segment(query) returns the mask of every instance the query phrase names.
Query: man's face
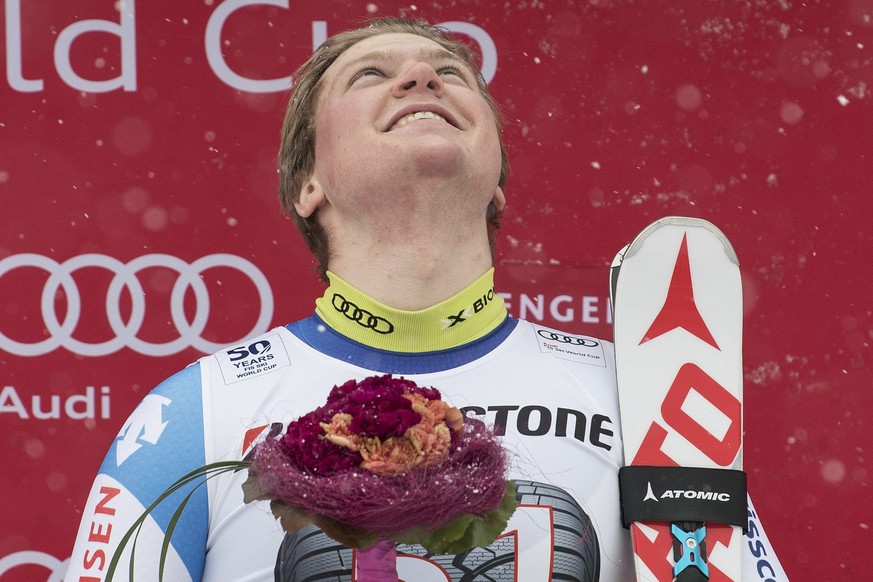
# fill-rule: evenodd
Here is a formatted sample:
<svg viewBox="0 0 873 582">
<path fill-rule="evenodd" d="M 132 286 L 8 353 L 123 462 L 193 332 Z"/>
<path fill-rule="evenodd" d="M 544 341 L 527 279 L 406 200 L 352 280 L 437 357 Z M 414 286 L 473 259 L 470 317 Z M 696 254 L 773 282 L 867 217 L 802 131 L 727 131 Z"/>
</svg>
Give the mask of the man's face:
<svg viewBox="0 0 873 582">
<path fill-rule="evenodd" d="M 500 171 L 500 151 L 495 115 L 480 93 L 473 73 L 465 63 L 433 41 L 413 34 L 389 33 L 366 39 L 352 46 L 335 61 L 324 75 L 316 122 L 316 161 L 314 175 L 332 205 L 342 205 L 349 193 L 371 194 L 406 184 L 434 179 L 455 181 L 463 186 L 462 190 L 487 194 L 485 204 L 495 193 Z"/>
</svg>

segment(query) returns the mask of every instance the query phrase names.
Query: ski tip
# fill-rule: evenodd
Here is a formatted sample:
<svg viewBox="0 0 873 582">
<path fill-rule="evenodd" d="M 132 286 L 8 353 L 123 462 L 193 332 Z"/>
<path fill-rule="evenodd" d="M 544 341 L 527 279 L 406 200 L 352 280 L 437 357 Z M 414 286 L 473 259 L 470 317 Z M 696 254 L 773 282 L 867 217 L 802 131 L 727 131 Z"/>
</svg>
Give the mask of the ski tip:
<svg viewBox="0 0 873 582">
<path fill-rule="evenodd" d="M 724 247 L 725 253 L 729 260 L 738 266 L 739 261 L 734 249 L 726 235 L 712 223 L 704 219 L 680 216 L 667 216 L 655 221 L 641 231 L 634 240 L 619 253 L 621 260 L 617 257 L 619 264 L 624 258 L 633 256 L 638 250 L 646 238 L 661 228 L 674 226 L 687 229 L 694 228 L 701 228 L 709 232 L 720 240 Z M 613 269 L 617 262 L 613 261 Z"/>
<path fill-rule="evenodd" d="M 627 244 L 617 253 L 610 266 L 610 283 L 609 288 L 611 305 L 614 309 L 615 300 L 615 296 L 620 268 L 625 254 L 631 244 Z"/>
<path fill-rule="evenodd" d="M 611 264 L 610 269 L 618 269 L 620 266 L 624 256 L 628 249 L 631 244 L 626 244 L 616 255 L 613 260 Z"/>
</svg>

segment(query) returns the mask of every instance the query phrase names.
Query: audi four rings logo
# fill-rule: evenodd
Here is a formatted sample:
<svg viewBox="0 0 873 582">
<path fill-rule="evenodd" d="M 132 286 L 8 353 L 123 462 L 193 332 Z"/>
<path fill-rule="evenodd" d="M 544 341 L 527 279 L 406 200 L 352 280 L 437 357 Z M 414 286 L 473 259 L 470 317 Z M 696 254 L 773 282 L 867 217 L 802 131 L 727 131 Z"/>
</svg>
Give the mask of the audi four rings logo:
<svg viewBox="0 0 873 582">
<path fill-rule="evenodd" d="M 29 343 L 16 341 L 0 332 L 0 349 L 21 356 L 41 356 L 61 347 L 83 356 L 105 356 L 127 347 L 146 356 L 165 356 L 180 352 L 190 346 L 208 354 L 217 351 L 227 345 L 266 331 L 271 323 L 274 305 L 272 290 L 264 274 L 252 263 L 238 256 L 229 254 L 212 254 L 188 263 L 172 255 L 152 254 L 141 256 L 126 263 L 107 255 L 87 254 L 77 256 L 60 263 L 43 255 L 25 253 L 8 256 L 0 261 L 0 277 L 17 268 L 29 267 L 43 270 L 49 273 L 41 294 L 42 318 L 50 337 L 40 341 Z M 227 267 L 241 272 L 255 284 L 260 300 L 260 313 L 251 331 L 241 338 L 224 343 L 211 342 L 201 337 L 209 318 L 210 304 L 209 291 L 199 274 L 214 267 Z M 139 271 L 153 267 L 163 267 L 179 273 L 171 292 L 170 305 L 171 319 L 180 337 L 163 343 L 149 342 L 136 337 L 145 319 L 144 291 L 136 275 Z M 81 316 L 81 295 L 72 273 L 80 269 L 97 267 L 107 270 L 114 274 L 106 294 L 106 316 L 115 337 L 105 341 L 90 343 L 73 338 L 73 333 Z M 192 290 L 196 305 L 194 316 L 190 324 L 184 310 L 184 299 L 188 288 Z M 66 299 L 66 311 L 61 322 L 55 306 L 55 297 L 59 288 L 63 289 Z M 126 287 L 131 303 L 129 319 L 124 322 L 121 312 L 121 292 Z"/>
<path fill-rule="evenodd" d="M 345 299 L 342 295 L 335 293 L 332 299 L 332 304 L 335 309 L 351 320 L 366 328 L 370 329 L 381 334 L 389 334 L 393 332 L 394 328 L 393 324 L 384 318 L 380 317 L 360 308 L 353 303 Z"/>
<path fill-rule="evenodd" d="M 63 561 L 47 553 L 34 550 L 23 550 L 0 557 L 0 579 L 7 573 L 21 566 L 38 566 L 43 568 L 49 572 L 46 582 L 58 582 L 62 581 L 69 564 L 69 558 Z"/>
<path fill-rule="evenodd" d="M 598 347 L 598 342 L 590 338 L 586 338 L 561 334 L 549 330 L 539 329 L 537 333 L 542 337 L 549 340 L 574 345 L 578 345 L 586 347 Z"/>
</svg>

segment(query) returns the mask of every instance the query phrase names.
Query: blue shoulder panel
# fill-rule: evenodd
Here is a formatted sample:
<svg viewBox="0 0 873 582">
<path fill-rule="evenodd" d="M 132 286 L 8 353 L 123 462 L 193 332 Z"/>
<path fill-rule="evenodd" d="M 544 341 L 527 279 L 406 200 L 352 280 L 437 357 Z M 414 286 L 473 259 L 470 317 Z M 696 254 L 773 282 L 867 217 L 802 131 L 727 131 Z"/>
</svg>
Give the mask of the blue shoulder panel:
<svg viewBox="0 0 873 582">
<path fill-rule="evenodd" d="M 102 464 L 100 472 L 117 480 L 146 508 L 179 478 L 205 464 L 204 431 L 200 366 L 195 364 L 167 379 L 146 396 L 128 418 Z M 205 485 L 193 493 L 175 530 L 172 543 L 194 580 L 201 579 L 208 531 L 208 503 Z M 165 532 L 173 514 L 194 487 L 186 487 L 164 501 L 151 514 Z"/>
</svg>

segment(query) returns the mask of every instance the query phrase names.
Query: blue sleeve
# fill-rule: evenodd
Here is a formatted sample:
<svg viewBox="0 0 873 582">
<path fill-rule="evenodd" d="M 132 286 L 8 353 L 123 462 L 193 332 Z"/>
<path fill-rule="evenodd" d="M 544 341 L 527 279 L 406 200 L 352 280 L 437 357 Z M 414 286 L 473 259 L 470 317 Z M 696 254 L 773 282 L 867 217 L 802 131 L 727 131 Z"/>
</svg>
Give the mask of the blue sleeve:
<svg viewBox="0 0 873 582">
<path fill-rule="evenodd" d="M 195 364 L 169 378 L 144 397 L 125 422 L 103 461 L 84 512 L 67 576 L 79 575 L 102 580 L 108 563 L 122 538 L 142 512 L 179 478 L 205 464 L 204 431 L 200 366 Z M 150 512 L 160 531 L 151 526 L 149 535 L 140 536 L 136 550 L 137 568 L 140 562 L 157 564 L 161 542 L 174 513 L 188 494 L 194 491 L 171 537 L 173 549 L 193 581 L 200 580 L 203 572 L 208 532 L 208 501 L 206 488 L 189 486 L 173 494 Z M 118 568 L 127 568 L 126 563 L 120 563 Z"/>
</svg>

